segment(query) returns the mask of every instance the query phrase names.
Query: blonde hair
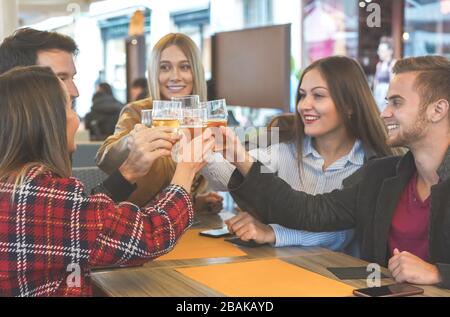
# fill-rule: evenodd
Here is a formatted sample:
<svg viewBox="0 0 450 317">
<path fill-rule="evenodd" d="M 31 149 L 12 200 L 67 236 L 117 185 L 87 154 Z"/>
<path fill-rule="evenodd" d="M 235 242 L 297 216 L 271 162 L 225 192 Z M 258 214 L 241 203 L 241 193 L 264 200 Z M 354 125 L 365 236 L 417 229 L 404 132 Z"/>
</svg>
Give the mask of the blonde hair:
<svg viewBox="0 0 450 317">
<path fill-rule="evenodd" d="M 62 84 L 50 68 L 46 68 L 34 66 L 15 68 L 0 76 L 0 109 L 2 109 L 0 119 L 0 150 L 2 154 L 0 158 L 0 180 L 14 183 L 16 187 L 22 184 L 26 175 L 32 168 L 39 167 L 41 171 L 50 171 L 62 177 L 68 177 L 71 173 L 70 155 L 67 146 L 66 117 L 66 109 L 67 95 L 63 89 Z"/>
<path fill-rule="evenodd" d="M 192 95 L 199 95 L 201 101 L 207 101 L 207 89 L 203 65 L 202 64 L 199 50 L 195 43 L 187 35 L 180 33 L 169 33 L 159 40 L 153 49 L 152 52 L 149 65 L 149 92 L 151 100 L 159 100 L 163 98 L 160 93 L 159 80 L 159 75 L 160 69 L 159 65 L 161 56 L 163 50 L 173 45 L 177 46 L 186 55 L 191 67 L 193 78 L 193 88 Z"/>
</svg>

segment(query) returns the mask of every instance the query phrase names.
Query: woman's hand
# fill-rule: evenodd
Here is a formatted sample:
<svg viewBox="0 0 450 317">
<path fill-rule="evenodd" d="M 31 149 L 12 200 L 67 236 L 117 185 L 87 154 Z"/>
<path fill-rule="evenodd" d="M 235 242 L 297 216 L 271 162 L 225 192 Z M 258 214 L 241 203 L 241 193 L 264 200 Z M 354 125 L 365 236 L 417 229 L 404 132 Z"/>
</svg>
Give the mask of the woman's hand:
<svg viewBox="0 0 450 317">
<path fill-rule="evenodd" d="M 173 144 L 179 140 L 179 135 L 172 133 L 172 128 L 148 128 L 141 124 L 137 124 L 129 134 L 127 144 L 130 152 L 126 160 L 119 168 L 119 170 L 123 177 L 131 183 L 135 183 L 140 178 L 146 175 L 149 171 L 154 161 L 159 158 L 165 156 L 170 156 Z"/>
<path fill-rule="evenodd" d="M 257 243 L 261 244 L 270 243 L 275 243 L 276 238 L 273 230 L 271 226 L 262 223 L 246 212 L 240 212 L 234 217 L 226 221 L 225 222 L 228 227 L 228 230 L 238 236 L 241 240 L 246 241 L 253 240 Z"/>
<path fill-rule="evenodd" d="M 194 176 L 206 165 L 206 159 L 212 151 L 215 141 L 210 132 L 206 131 L 199 136 L 190 141 L 182 131 L 181 135 L 181 139 L 177 146 L 177 152 L 172 156 L 177 163 L 176 171 L 172 180 L 172 184 L 176 184 L 182 186 L 186 191 L 190 192 L 191 187 Z"/>
<path fill-rule="evenodd" d="M 216 147 L 216 151 L 222 152 L 224 158 L 232 164 L 236 166 L 239 171 L 245 176 L 248 172 L 255 161 L 246 150 L 239 139 L 236 135 L 231 128 L 225 127 L 220 127 L 221 131 L 225 139 L 224 145 L 220 148 Z"/>
<path fill-rule="evenodd" d="M 218 194 L 219 193 L 213 192 L 208 192 L 208 193 L 196 195 L 195 200 L 194 209 L 199 212 L 205 211 L 212 212 L 220 212 L 223 208 L 223 197 Z"/>
</svg>

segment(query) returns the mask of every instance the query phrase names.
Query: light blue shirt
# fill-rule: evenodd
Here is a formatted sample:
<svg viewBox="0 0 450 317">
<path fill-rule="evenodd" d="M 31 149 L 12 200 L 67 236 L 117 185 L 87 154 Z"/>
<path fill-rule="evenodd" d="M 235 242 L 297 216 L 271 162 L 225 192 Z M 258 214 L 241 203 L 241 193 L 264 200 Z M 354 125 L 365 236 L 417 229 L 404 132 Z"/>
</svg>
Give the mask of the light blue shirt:
<svg viewBox="0 0 450 317">
<path fill-rule="evenodd" d="M 293 143 L 282 143 L 273 145 L 265 149 L 257 149 L 250 151 L 251 156 L 260 161 L 272 171 L 289 184 L 293 189 L 314 195 L 330 192 L 336 189 L 341 189 L 343 180 L 351 175 L 364 165 L 364 152 L 361 142 L 357 140 L 350 152 L 333 163 L 324 170 L 322 169 L 324 161 L 320 154 L 315 150 L 309 137 L 305 137 L 303 146 L 302 179 L 300 176 L 296 149 Z M 275 224 L 270 224 L 274 231 L 276 238 L 275 247 L 288 246 L 317 246 L 324 247 L 334 250 L 342 250 L 352 241 L 354 230 L 347 230 L 335 232 L 311 232 L 291 229 Z M 208 181 L 213 190 L 226 191 L 228 182 L 235 168 L 228 162 L 224 161 L 219 163 L 210 163 L 201 171 Z"/>
</svg>

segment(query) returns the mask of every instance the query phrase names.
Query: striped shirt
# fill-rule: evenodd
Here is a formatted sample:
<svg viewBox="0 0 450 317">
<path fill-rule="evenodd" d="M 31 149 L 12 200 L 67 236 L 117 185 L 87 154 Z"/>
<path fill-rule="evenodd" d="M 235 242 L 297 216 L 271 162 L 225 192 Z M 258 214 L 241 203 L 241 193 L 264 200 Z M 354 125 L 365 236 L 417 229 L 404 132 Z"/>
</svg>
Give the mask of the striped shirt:
<svg viewBox="0 0 450 317">
<path fill-rule="evenodd" d="M 257 149 L 250 151 L 251 156 L 260 161 L 272 171 L 289 184 L 293 189 L 315 195 L 330 192 L 336 189 L 342 189 L 342 181 L 364 165 L 364 150 L 361 142 L 357 140 L 350 152 L 323 170 L 324 159 L 312 146 L 311 138 L 305 136 L 303 147 L 303 163 L 302 180 L 300 176 L 295 145 L 291 143 L 282 143 L 273 145 L 265 149 Z M 342 250 L 352 241 L 354 230 L 347 230 L 335 232 L 311 232 L 291 229 L 275 224 L 270 224 L 274 231 L 276 238 L 275 247 L 298 245 L 303 246 L 317 246 L 324 247 L 334 250 Z M 228 162 L 224 161 L 219 163 L 210 163 L 201 171 L 214 191 L 227 191 L 227 185 L 235 167 Z"/>
</svg>

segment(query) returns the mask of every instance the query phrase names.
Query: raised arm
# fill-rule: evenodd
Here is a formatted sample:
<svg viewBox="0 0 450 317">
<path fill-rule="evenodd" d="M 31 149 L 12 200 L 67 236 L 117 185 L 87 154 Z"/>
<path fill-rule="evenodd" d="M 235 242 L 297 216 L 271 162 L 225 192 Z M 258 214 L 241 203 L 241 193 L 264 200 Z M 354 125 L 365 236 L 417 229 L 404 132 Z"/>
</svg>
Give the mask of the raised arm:
<svg viewBox="0 0 450 317">
<path fill-rule="evenodd" d="M 292 189 L 290 185 L 272 173 L 261 172 L 262 163 L 256 162 L 251 165 L 245 178 L 237 169 L 233 174 L 228 186 L 231 194 L 236 200 L 245 202 L 246 205 L 251 206 L 251 211 L 259 215 L 264 223 L 276 223 L 289 228 L 316 232 L 325 231 L 335 231 L 353 228 L 355 224 L 356 201 L 357 185 L 341 190 L 337 190 L 327 194 L 319 195 L 311 195 Z"/>
</svg>

